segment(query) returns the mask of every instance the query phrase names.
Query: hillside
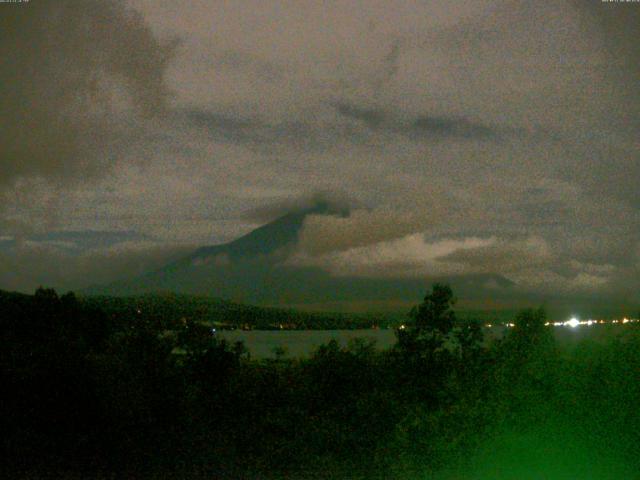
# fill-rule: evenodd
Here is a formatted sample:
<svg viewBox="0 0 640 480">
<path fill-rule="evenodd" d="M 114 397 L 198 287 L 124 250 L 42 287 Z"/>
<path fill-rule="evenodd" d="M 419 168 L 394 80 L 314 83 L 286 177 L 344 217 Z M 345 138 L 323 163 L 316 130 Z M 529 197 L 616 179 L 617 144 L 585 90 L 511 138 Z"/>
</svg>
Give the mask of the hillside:
<svg viewBox="0 0 640 480">
<path fill-rule="evenodd" d="M 392 326 L 401 321 L 401 316 L 374 314 L 357 314 L 304 312 L 288 309 L 262 307 L 237 303 L 219 299 L 181 294 L 164 293 L 166 294 L 148 294 L 125 297 L 95 296 L 81 297 L 81 302 L 89 306 L 98 308 L 110 316 L 117 318 L 136 319 L 143 322 L 149 322 L 164 328 L 171 328 L 181 321 L 194 321 L 208 324 L 215 328 L 226 329 L 260 329 L 264 330 L 281 329 L 351 329 Z"/>
<path fill-rule="evenodd" d="M 94 295 L 123 296 L 168 292 L 222 298 L 237 302 L 268 306 L 315 305 L 317 310 L 339 310 L 333 306 L 347 305 L 345 311 L 354 310 L 347 306 L 358 302 L 371 305 L 375 302 L 391 305 L 386 311 L 397 311 L 401 302 L 414 302 L 421 298 L 428 285 L 436 281 L 449 283 L 466 299 L 497 297 L 504 293 L 510 293 L 513 282 L 500 275 L 482 274 L 446 277 L 417 278 L 334 276 L 321 268 L 288 265 L 286 261 L 295 248 L 305 219 L 309 215 L 336 215 L 347 216 L 348 212 L 336 210 L 324 203 L 319 203 L 312 207 L 288 213 L 229 243 L 202 247 L 181 259 L 156 270 L 137 277 L 85 289 L 84 293 Z"/>
</svg>

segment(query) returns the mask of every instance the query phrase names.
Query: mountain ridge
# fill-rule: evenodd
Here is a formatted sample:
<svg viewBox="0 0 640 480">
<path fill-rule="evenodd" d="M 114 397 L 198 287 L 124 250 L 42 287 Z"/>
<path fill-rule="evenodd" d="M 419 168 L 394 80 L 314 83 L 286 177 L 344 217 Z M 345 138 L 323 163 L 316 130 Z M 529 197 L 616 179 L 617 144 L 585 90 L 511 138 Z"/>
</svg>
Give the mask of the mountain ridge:
<svg viewBox="0 0 640 480">
<path fill-rule="evenodd" d="M 305 220 L 309 215 L 332 215 L 349 216 L 348 210 L 334 207 L 327 202 L 318 202 L 312 206 L 287 213 L 228 243 L 197 248 L 190 254 L 158 269 L 133 278 L 87 289 L 86 293 L 124 296 L 145 293 L 170 292 L 203 295 L 259 305 L 282 306 L 303 303 L 318 303 L 414 300 L 421 298 L 429 282 L 444 281 L 452 284 L 464 297 L 476 297 L 479 292 L 510 290 L 514 283 L 502 276 L 495 274 L 484 274 L 439 278 L 426 276 L 418 278 L 368 278 L 352 276 L 334 276 L 320 267 L 302 267 L 286 265 L 284 261 L 295 247 Z"/>
</svg>

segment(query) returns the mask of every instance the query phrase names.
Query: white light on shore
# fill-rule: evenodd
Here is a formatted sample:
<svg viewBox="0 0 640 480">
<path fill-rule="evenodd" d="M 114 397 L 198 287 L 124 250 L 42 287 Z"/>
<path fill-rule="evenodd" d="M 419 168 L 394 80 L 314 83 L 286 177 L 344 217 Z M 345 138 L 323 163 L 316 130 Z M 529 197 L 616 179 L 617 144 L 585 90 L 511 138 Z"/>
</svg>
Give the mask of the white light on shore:
<svg viewBox="0 0 640 480">
<path fill-rule="evenodd" d="M 581 324 L 580 323 L 578 319 L 574 317 L 573 317 L 568 321 L 564 324 L 573 328 L 574 328 Z"/>
</svg>

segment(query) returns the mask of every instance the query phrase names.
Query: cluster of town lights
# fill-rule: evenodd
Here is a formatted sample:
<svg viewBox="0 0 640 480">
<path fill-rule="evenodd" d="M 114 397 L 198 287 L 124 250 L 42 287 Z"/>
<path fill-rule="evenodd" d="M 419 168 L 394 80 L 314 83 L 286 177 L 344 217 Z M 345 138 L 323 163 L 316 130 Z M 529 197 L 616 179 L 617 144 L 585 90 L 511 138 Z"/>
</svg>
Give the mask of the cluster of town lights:
<svg viewBox="0 0 640 480">
<path fill-rule="evenodd" d="M 607 324 L 619 324 L 640 323 L 640 319 L 633 319 L 627 318 L 608 320 L 599 319 L 599 320 L 590 319 L 586 320 L 579 320 L 577 317 L 573 317 L 567 321 L 555 322 L 546 322 L 544 326 L 567 327 L 575 328 L 579 326 L 587 326 Z M 516 325 L 513 323 L 506 323 L 505 326 L 511 328 Z M 485 325 L 486 328 L 491 328 L 495 325 L 490 323 Z"/>
</svg>

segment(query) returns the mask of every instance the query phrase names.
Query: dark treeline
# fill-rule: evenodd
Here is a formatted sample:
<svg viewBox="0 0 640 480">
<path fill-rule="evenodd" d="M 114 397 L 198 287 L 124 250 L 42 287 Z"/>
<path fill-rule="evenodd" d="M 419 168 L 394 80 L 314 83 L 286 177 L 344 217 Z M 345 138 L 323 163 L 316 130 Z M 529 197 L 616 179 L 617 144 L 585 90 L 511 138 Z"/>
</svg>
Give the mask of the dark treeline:
<svg viewBox="0 0 640 480">
<path fill-rule="evenodd" d="M 198 321 L 225 328 L 241 328 L 265 330 L 286 329 L 358 329 L 375 327 L 386 328 L 400 323 L 396 316 L 380 314 L 357 314 L 304 312 L 290 309 L 252 306 L 219 299 L 171 293 L 123 297 L 91 296 L 79 300 L 89 307 L 99 309 L 112 318 L 125 319 L 139 318 L 146 322 L 153 322 L 160 328 L 170 329 L 183 319 Z"/>
<path fill-rule="evenodd" d="M 152 320 L 109 314 L 68 294 L 59 297 L 53 290 L 39 289 L 34 296 L 0 293 L 0 430 L 2 438 L 2 467 L 7 478 L 31 477 L 110 478 L 475 478 L 483 479 L 564 478 L 637 478 L 640 467 L 637 449 L 640 439 L 640 336 L 633 326 L 620 327 L 624 336 L 611 343 L 583 343 L 572 349 L 558 349 L 542 309 L 519 312 L 506 338 L 486 344 L 479 323 L 456 319 L 450 287 L 435 284 L 422 303 L 411 311 L 408 327 L 398 331 L 396 347 L 382 353 L 366 342 L 357 340 L 344 349 L 334 341 L 322 346 L 308 359 L 251 360 L 241 344 L 230 345 L 210 334 L 209 328 L 191 320 L 180 322 L 168 336 Z"/>
</svg>

